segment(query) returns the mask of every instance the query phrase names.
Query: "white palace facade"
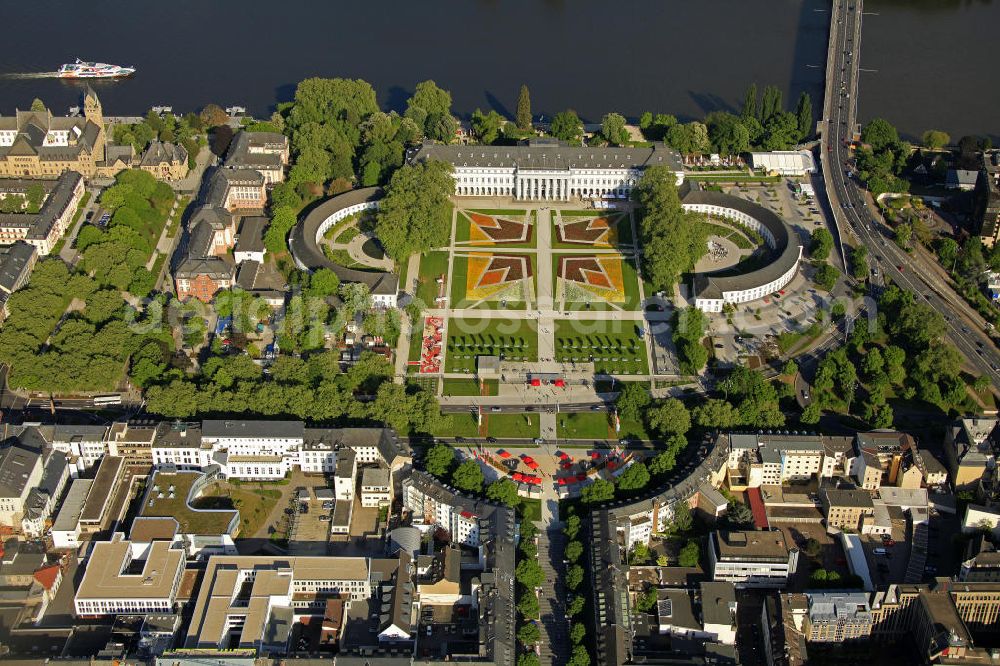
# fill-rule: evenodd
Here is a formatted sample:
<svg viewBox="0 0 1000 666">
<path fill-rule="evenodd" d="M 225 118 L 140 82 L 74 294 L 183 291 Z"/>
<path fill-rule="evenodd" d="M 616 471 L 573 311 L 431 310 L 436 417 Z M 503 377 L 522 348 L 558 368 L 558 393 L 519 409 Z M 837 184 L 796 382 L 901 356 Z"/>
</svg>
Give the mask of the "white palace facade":
<svg viewBox="0 0 1000 666">
<path fill-rule="evenodd" d="M 411 158 L 412 162 L 438 160 L 453 164 L 456 196 L 495 196 L 527 201 L 568 201 L 574 198 L 587 199 L 627 199 L 646 167 L 665 166 L 676 172 L 678 186 L 683 180 L 681 155 L 661 142 L 648 147 L 594 147 L 570 146 L 552 139 L 534 139 L 522 145 L 510 146 L 476 146 L 424 144 Z"/>
</svg>

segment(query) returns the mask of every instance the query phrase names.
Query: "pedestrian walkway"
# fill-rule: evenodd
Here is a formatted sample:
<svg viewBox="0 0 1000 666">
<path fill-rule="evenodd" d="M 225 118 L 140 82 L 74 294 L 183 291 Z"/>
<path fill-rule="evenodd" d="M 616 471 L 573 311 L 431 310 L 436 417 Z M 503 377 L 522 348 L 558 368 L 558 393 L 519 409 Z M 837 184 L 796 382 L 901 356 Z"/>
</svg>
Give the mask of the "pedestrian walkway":
<svg viewBox="0 0 1000 666">
<path fill-rule="evenodd" d="M 544 581 L 539 594 L 539 605 L 542 635 L 540 647 L 540 663 L 548 665 L 561 666 L 567 662 L 570 652 L 570 644 L 568 632 L 568 620 L 565 609 L 566 592 L 564 582 L 565 569 L 563 563 L 566 537 L 562 532 L 562 525 L 558 516 L 558 499 L 550 482 L 545 488 L 541 502 L 541 528 L 539 532 L 538 561 L 544 574 Z"/>
</svg>

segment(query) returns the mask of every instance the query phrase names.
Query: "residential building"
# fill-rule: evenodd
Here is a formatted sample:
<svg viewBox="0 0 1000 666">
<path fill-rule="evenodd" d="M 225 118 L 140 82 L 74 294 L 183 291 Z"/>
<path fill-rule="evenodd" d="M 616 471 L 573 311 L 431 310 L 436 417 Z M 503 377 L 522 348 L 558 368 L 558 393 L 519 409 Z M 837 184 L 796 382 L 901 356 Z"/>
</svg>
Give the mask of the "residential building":
<svg viewBox="0 0 1000 666">
<path fill-rule="evenodd" d="M 34 246 L 23 241 L 17 241 L 11 245 L 4 247 L 0 247 L 0 324 L 10 313 L 7 306 L 11 294 L 26 285 L 28 281 L 38 256 L 38 252 Z"/>
<path fill-rule="evenodd" d="M 923 477 L 923 482 L 925 486 L 939 486 L 947 483 L 947 469 L 929 450 L 923 449 L 918 449 L 913 459 L 914 463 L 920 470 Z"/>
<path fill-rule="evenodd" d="M 189 167 L 187 151 L 182 145 L 154 140 L 150 144 L 143 153 L 138 162 L 138 168 L 151 174 L 158 179 L 168 181 L 175 181 L 183 179 L 188 173 Z"/>
<path fill-rule="evenodd" d="M 716 531 L 711 533 L 709 541 L 709 557 L 712 580 L 732 583 L 738 588 L 783 588 L 796 569 L 798 558 L 798 548 L 788 547 L 781 531 Z"/>
<path fill-rule="evenodd" d="M 238 133 L 231 144 L 225 160 L 225 167 L 231 169 L 252 169 L 261 174 L 267 186 L 284 181 L 284 170 L 289 160 L 289 138 L 282 134 L 267 132 L 252 132 L 244 130 Z"/>
<path fill-rule="evenodd" d="M 987 534 L 982 532 L 972 536 L 967 547 L 965 558 L 961 565 L 957 580 L 961 582 L 995 582 L 1000 583 L 1000 553 L 996 544 L 988 540 Z"/>
<path fill-rule="evenodd" d="M 126 465 L 147 467 L 152 465 L 152 446 L 159 432 L 169 430 L 171 423 L 141 423 L 115 422 L 109 429 L 107 446 L 109 454 L 125 458 Z"/>
<path fill-rule="evenodd" d="M 945 189 L 964 191 L 971 191 L 976 188 L 979 177 L 979 171 L 967 169 L 958 169 L 952 168 L 947 170 L 945 180 Z"/>
<path fill-rule="evenodd" d="M 823 488 L 820 493 L 821 498 L 828 528 L 839 528 L 860 531 L 864 516 L 874 516 L 874 506 L 871 492 L 863 489 L 849 489 Z"/>
<path fill-rule="evenodd" d="M 992 248 L 1000 238 L 1000 151 L 988 151 L 983 154 L 983 164 L 977 184 L 976 193 L 975 217 L 979 227 L 979 236 L 984 247 Z"/>
<path fill-rule="evenodd" d="M 127 540 L 120 534 L 115 534 L 110 541 L 95 542 L 85 564 L 84 575 L 77 590 L 74 601 L 76 615 L 85 617 L 126 614 L 173 613 L 176 609 L 176 599 L 183 575 L 185 558 L 183 551 L 171 548 L 169 541 L 155 541 L 150 544 L 135 544 Z"/>
<path fill-rule="evenodd" d="M 751 165 L 754 170 L 763 170 L 770 174 L 777 174 L 783 176 L 805 176 L 816 172 L 816 164 L 812 153 L 807 150 L 799 151 L 786 151 L 754 152 L 750 153 Z"/>
<path fill-rule="evenodd" d="M 824 454 L 820 478 L 830 478 L 836 476 L 848 476 L 850 472 L 849 466 L 854 454 L 854 438 L 846 436 L 821 436 L 824 449 Z"/>
<path fill-rule="evenodd" d="M 3 551 L 0 555 L 0 612 L 3 616 L 7 630 L 23 626 L 27 628 L 40 622 L 63 582 L 62 569 L 58 564 L 49 564 L 43 549 L 37 545 L 17 541 L 12 539 L 3 544 Z"/>
<path fill-rule="evenodd" d="M 438 159 L 454 166 L 455 195 L 460 196 L 503 196 L 525 201 L 541 200 L 568 201 L 572 198 L 593 199 L 627 199 L 645 169 L 651 166 L 666 166 L 676 173 L 678 185 L 684 180 L 680 155 L 663 143 L 655 143 L 649 147 L 587 147 L 566 145 L 556 140 L 535 138 L 514 146 L 475 146 L 434 144 L 426 143 L 410 157 L 411 163 Z"/>
<path fill-rule="evenodd" d="M 100 462 L 94 479 L 75 479 L 61 506 L 51 530 L 55 548 L 76 548 L 83 542 L 92 539 L 95 534 L 109 531 L 120 516 L 111 509 L 117 506 L 120 514 L 124 507 L 117 500 L 120 493 L 128 490 L 123 487 L 125 467 L 125 459 L 115 456 L 105 456 Z"/>
<path fill-rule="evenodd" d="M 702 582 L 697 589 L 673 588 L 662 588 L 657 590 L 656 613 L 659 633 L 676 638 L 719 643 L 726 645 L 734 645 L 736 641 L 736 614 L 737 604 L 734 585 L 726 582 Z"/>
<path fill-rule="evenodd" d="M 974 417 L 961 419 L 946 430 L 944 448 L 951 481 L 956 491 L 965 490 L 975 490 L 979 485 L 980 481 L 992 474 L 996 467 L 996 452 L 1000 447 L 1000 434 L 996 431 L 1000 418 L 978 418 Z"/>
<path fill-rule="evenodd" d="M 108 452 L 108 426 L 78 425 L 56 425 L 53 431 L 51 444 L 55 450 L 65 453 L 76 472 L 82 472 L 99 462 Z"/>
<path fill-rule="evenodd" d="M 42 477 L 44 462 L 41 450 L 25 446 L 18 437 L 11 437 L 0 443 L 0 524 L 19 531 L 25 514 L 26 503 L 31 492 L 39 483 Z"/>
<path fill-rule="evenodd" d="M 361 506 L 366 507 L 375 507 L 388 506 L 392 501 L 392 487 L 388 468 L 380 467 L 366 467 L 362 469 L 361 490 Z"/>
<path fill-rule="evenodd" d="M 856 457 L 862 457 L 866 453 L 874 457 L 882 472 L 881 484 L 894 484 L 905 454 L 916 450 L 916 443 L 912 436 L 905 433 L 887 430 L 858 433 L 855 438 L 855 451 Z M 869 458 L 866 464 L 871 466 L 873 458 Z"/>
<path fill-rule="evenodd" d="M 412 522 L 416 525 L 429 527 L 436 526 L 442 528 L 449 533 L 451 542 L 477 548 L 481 541 L 481 529 L 485 521 L 494 510 L 494 505 L 462 496 L 455 491 L 442 485 L 429 475 L 421 471 L 414 470 L 403 482 L 403 505 L 412 515 Z"/>
<path fill-rule="evenodd" d="M 68 549 L 77 548 L 81 542 L 81 531 L 80 518 L 86 501 L 93 483 L 92 479 L 76 479 L 71 482 L 69 490 L 61 505 L 51 529 L 54 549 Z"/>
<path fill-rule="evenodd" d="M 41 256 L 47 256 L 68 228 L 83 196 L 84 190 L 84 178 L 78 171 L 66 171 L 53 181 L 35 181 L 26 179 L 10 180 L 0 180 L 0 195 L 5 198 L 11 196 L 24 196 L 30 188 L 41 186 L 44 190 L 44 198 L 37 213 L 24 212 L 10 213 L 0 213 L 0 245 L 6 245 L 21 241 L 33 246 Z"/>
<path fill-rule="evenodd" d="M 991 532 L 995 540 L 1000 540 L 1000 507 L 989 507 L 972 504 L 967 504 L 966 511 L 962 523 L 962 531 L 966 534 L 971 534 L 979 532 Z"/>
<path fill-rule="evenodd" d="M 56 503 L 61 496 L 69 477 L 69 467 L 65 453 L 57 451 L 49 451 L 44 464 L 41 479 L 36 487 L 31 489 L 26 499 L 21 524 L 21 530 L 25 536 L 36 538 L 44 535 Z"/>
<path fill-rule="evenodd" d="M 837 591 L 833 592 L 807 592 L 808 608 L 806 635 L 808 641 L 815 642 L 841 643 L 847 641 L 868 638 L 872 632 L 873 620 L 869 603 L 869 595 L 862 592 L 848 592 Z"/>
<path fill-rule="evenodd" d="M 881 465 L 877 456 L 867 451 L 861 451 L 860 455 L 852 459 L 851 471 L 851 475 L 862 489 L 869 491 L 877 490 L 881 485 L 883 474 L 883 470 Z"/>
<path fill-rule="evenodd" d="M 263 239 L 265 229 L 268 223 L 268 219 L 261 216 L 249 216 L 243 218 L 238 232 L 234 252 L 234 258 L 237 264 L 249 261 L 254 261 L 260 264 L 264 263 L 264 256 L 266 252 Z"/>
<path fill-rule="evenodd" d="M 357 472 L 357 454 L 351 449 L 340 449 L 335 457 L 336 462 L 334 472 L 334 486 L 335 498 L 338 500 L 349 501 L 353 500 L 355 488 Z"/>
</svg>

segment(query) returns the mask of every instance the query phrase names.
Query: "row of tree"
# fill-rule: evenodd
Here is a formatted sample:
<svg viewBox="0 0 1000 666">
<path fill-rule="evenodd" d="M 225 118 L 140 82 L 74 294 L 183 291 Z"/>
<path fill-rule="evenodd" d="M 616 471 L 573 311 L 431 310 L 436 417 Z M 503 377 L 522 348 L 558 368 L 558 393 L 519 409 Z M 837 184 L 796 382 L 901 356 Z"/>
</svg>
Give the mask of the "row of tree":
<svg viewBox="0 0 1000 666">
<path fill-rule="evenodd" d="M 47 259 L 36 265 L 29 285 L 11 295 L 8 305 L 11 313 L 0 332 L 0 362 L 9 366 L 8 383 L 14 388 L 50 392 L 99 391 L 115 390 L 124 377 L 128 360 L 142 372 L 157 374 L 164 370 L 173 348 L 169 334 L 158 328 L 145 332 L 141 315 L 128 305 L 117 290 L 101 289 L 94 280 L 79 272 L 73 272 L 60 259 Z"/>
<path fill-rule="evenodd" d="M 100 285 L 130 292 L 137 297 L 146 297 L 154 287 L 157 277 L 145 267 L 156 246 L 175 197 L 171 187 L 145 171 L 134 169 L 119 173 L 114 184 L 103 192 L 100 199 L 101 207 L 113 214 L 105 231 L 92 222 L 83 226 L 77 236 L 76 247 L 83 254 L 82 269 L 91 275 Z"/>
<path fill-rule="evenodd" d="M 667 166 L 652 166 L 645 170 L 634 190 L 634 198 L 640 208 L 640 223 L 639 227 L 643 248 L 642 265 L 646 278 L 657 291 L 671 291 L 683 273 L 690 271 L 707 250 L 707 228 L 702 215 L 683 210 L 677 188 L 675 174 Z"/>
</svg>

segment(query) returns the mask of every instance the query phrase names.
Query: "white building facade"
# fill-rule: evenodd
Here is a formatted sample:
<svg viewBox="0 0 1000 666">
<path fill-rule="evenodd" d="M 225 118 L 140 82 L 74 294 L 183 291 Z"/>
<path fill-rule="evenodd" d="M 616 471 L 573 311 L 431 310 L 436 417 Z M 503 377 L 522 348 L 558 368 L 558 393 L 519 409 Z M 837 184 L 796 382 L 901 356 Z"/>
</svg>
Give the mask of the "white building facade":
<svg viewBox="0 0 1000 666">
<path fill-rule="evenodd" d="M 525 144 L 514 146 L 474 146 L 425 144 L 410 161 L 439 160 L 450 163 L 454 167 L 455 195 L 460 196 L 508 197 L 522 201 L 570 201 L 576 199 L 627 199 L 646 168 L 657 165 L 669 167 L 677 174 L 677 184 L 683 183 L 683 171 L 680 155 L 660 142 L 650 147 L 594 147 L 570 146 L 551 139 L 534 139 Z"/>
</svg>

